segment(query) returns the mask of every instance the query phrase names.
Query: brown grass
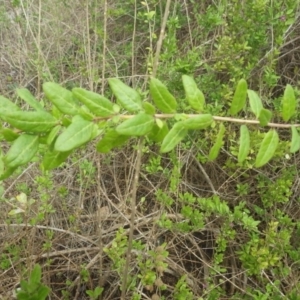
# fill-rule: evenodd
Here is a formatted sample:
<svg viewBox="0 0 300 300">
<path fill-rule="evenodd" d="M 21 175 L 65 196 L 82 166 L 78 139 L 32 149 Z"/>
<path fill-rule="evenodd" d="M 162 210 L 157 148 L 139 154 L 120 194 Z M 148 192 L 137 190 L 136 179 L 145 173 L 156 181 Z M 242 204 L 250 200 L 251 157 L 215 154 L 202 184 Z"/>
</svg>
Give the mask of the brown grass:
<svg viewBox="0 0 300 300">
<path fill-rule="evenodd" d="M 53 188 L 48 188 L 49 202 L 55 211 L 47 214 L 35 225 L 30 225 L 8 215 L 14 203 L 13 198 L 20 194 L 20 184 L 27 187 L 29 197 L 37 200 L 26 216 L 29 220 L 37 215 L 43 202 L 40 198 L 42 191 L 38 190 L 37 176 L 41 175 L 38 163 L 33 163 L 12 179 L 5 181 L 5 199 L 12 199 L 9 203 L 1 201 L 0 232 L 0 254 L 9 254 L 10 266 L 0 272 L 0 299 L 11 299 L 26 269 L 32 269 L 35 263 L 43 265 L 43 280 L 52 290 L 51 299 L 63 299 L 62 290 L 70 291 L 70 299 L 88 299 L 85 292 L 99 286 L 105 287 L 102 299 L 120 299 L 120 278 L 103 249 L 110 246 L 120 226 L 129 232 L 131 208 L 128 200 L 132 186 L 136 154 L 130 146 L 106 155 L 99 155 L 92 145 L 86 149 L 82 149 L 62 167 L 51 173 Z M 96 8 L 88 7 L 85 1 L 73 0 L 71 5 L 62 1 L 21 1 L 22 7 L 15 9 L 8 0 L 4 0 L 0 13 L 0 94 L 15 99 L 15 88 L 26 87 L 38 98 L 42 98 L 41 84 L 45 81 L 55 81 L 69 87 L 77 85 L 99 91 L 107 85 L 102 80 L 102 70 L 105 69 L 105 78 L 118 77 L 135 86 L 144 87 L 148 77 L 146 62 L 148 58 L 149 33 L 137 26 L 135 34 L 134 54 L 126 45 L 133 39 L 125 25 L 134 21 L 133 15 L 111 16 L 107 18 L 107 28 L 106 53 L 101 50 L 103 33 L 92 26 L 87 26 L 87 17 L 103 24 L 103 7 L 99 2 Z M 156 249 L 158 242 L 166 242 L 169 255 L 167 261 L 168 267 L 161 278 L 168 288 L 160 294 L 169 300 L 179 278 L 186 273 L 188 283 L 195 295 L 201 296 L 208 284 L 207 277 L 213 277 L 214 284 L 223 286 L 228 298 L 236 292 L 246 293 L 247 285 L 263 288 L 255 279 L 246 275 L 235 253 L 239 245 L 246 242 L 242 228 L 236 228 L 238 234 L 235 241 L 228 246 L 223 266 L 229 271 L 225 275 L 213 269 L 213 255 L 216 248 L 216 240 L 223 224 L 221 216 L 208 220 L 205 229 L 186 234 L 161 229 L 156 222 L 164 212 L 174 221 L 178 222 L 182 220 L 179 207 L 166 208 L 157 201 L 156 192 L 160 189 L 166 190 L 170 184 L 170 177 L 162 172 L 151 175 L 145 171 L 145 165 L 157 149 L 150 149 L 143 157 L 143 164 L 138 188 L 134 238 L 146 244 L 147 251 Z M 271 170 L 249 170 L 245 178 L 243 170 L 228 171 L 222 167 L 230 154 L 224 150 L 217 162 L 201 165 L 195 157 L 196 150 L 177 152 L 182 165 L 180 172 L 181 178 L 176 191 L 170 196 L 176 199 L 180 193 L 188 192 L 198 197 L 207 197 L 217 194 L 233 207 L 241 200 L 236 193 L 236 183 L 249 183 L 252 192 L 242 198 L 251 206 L 260 201 L 257 193 L 255 177 L 260 173 L 275 177 Z M 281 75 L 278 87 L 287 83 L 297 84 L 299 80 L 298 68 L 300 60 L 297 50 L 300 44 L 296 34 L 299 30 L 299 23 L 295 23 L 281 50 L 278 65 Z M 281 209 L 295 220 L 300 219 L 299 195 L 298 188 L 299 180 L 298 176 L 293 186 L 294 198 Z M 186 28 L 181 29 L 180 39 L 192 40 L 191 29 L 195 25 L 191 15 L 191 21 Z M 92 163 L 96 170 L 91 177 L 85 176 L 81 167 L 84 160 Z M 299 270 L 292 269 L 291 282 L 282 282 L 287 290 L 300 279 Z M 147 291 L 139 284 L 136 289 L 142 295 L 142 299 L 150 299 L 155 291 Z M 81 281 L 80 272 L 83 264 L 90 274 L 87 282 Z M 43 247 L 49 230 L 54 233 L 48 251 Z M 119 10 L 121 5 L 108 0 L 108 10 Z M 185 0 L 182 5 L 182 12 L 189 15 L 191 8 Z M 138 269 L 134 252 L 130 266 L 134 273 Z M 172 169 L 172 162 L 166 158 L 163 162 L 164 167 Z M 208 37 L 211 45 L 221 32 Z M 67 189 L 67 194 L 63 197 L 59 191 L 63 187 Z M 266 282 L 272 281 L 271 274 L 265 274 Z M 207 63 L 211 57 L 209 53 L 205 53 Z M 291 164 L 300 165 L 297 158 Z M 296 237 L 293 245 L 300 245 Z M 143 196 L 146 201 L 140 201 Z"/>
</svg>

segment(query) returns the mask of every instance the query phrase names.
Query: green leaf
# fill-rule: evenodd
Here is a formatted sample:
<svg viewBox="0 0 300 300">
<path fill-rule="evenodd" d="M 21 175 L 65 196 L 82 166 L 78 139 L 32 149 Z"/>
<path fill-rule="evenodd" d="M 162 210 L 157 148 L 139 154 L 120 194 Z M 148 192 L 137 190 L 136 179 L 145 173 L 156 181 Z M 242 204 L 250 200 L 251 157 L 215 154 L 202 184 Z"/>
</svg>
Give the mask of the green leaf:
<svg viewBox="0 0 300 300">
<path fill-rule="evenodd" d="M 99 127 L 104 126 L 102 122 L 99 123 L 97 124 L 98 125 L 94 124 L 93 129 L 90 140 L 92 140 L 99 136 L 99 135 L 103 133 L 104 129 Z M 104 123 L 106 123 L 105 121 Z"/>
<path fill-rule="evenodd" d="M 216 159 L 219 154 L 221 148 L 223 144 L 223 140 L 225 132 L 225 127 L 223 123 L 221 123 L 220 126 L 219 132 L 218 132 L 215 143 L 213 146 L 210 150 L 208 157 L 210 161 L 212 161 Z"/>
<path fill-rule="evenodd" d="M 213 119 L 212 115 L 208 114 L 203 114 L 198 116 L 192 117 L 181 122 L 186 129 L 196 129 L 194 130 L 200 129 L 204 129 L 211 125 L 213 121 Z"/>
<path fill-rule="evenodd" d="M 119 105 L 115 104 L 113 104 L 113 110 L 115 114 L 118 114 L 119 113 L 121 109 Z"/>
<path fill-rule="evenodd" d="M 296 100 L 294 91 L 293 87 L 289 84 L 288 83 L 285 89 L 284 94 L 282 101 L 282 117 L 285 122 L 286 122 L 295 114 L 296 110 Z"/>
<path fill-rule="evenodd" d="M 148 138 L 153 141 L 157 143 L 163 141 L 163 140 L 167 134 L 169 130 L 168 127 L 167 123 L 164 121 L 162 121 L 162 125 L 161 127 L 156 124 L 153 127 L 151 131 L 148 135 Z M 156 119 L 160 121 L 162 120 L 158 119 Z"/>
<path fill-rule="evenodd" d="M 272 112 L 269 110 L 262 108 L 261 110 L 258 118 L 261 126 L 267 126 L 270 121 L 272 117 Z"/>
<path fill-rule="evenodd" d="M 125 121 L 119 125 L 117 126 L 116 130 L 119 134 L 123 135 L 136 136 L 142 136 L 150 132 L 154 124 L 154 117 L 148 114 L 144 113 L 141 113 Z"/>
<path fill-rule="evenodd" d="M 300 148 L 300 136 L 296 127 L 292 126 L 291 128 L 292 132 L 292 138 L 290 148 L 290 152 L 293 153 L 297 152 Z"/>
<path fill-rule="evenodd" d="M 4 172 L 0 173 L 0 181 L 2 181 L 8 178 L 14 173 L 17 168 L 18 167 L 13 167 L 15 168 L 7 168 Z"/>
<path fill-rule="evenodd" d="M 255 115 L 258 120 L 260 113 L 260 112 L 263 108 L 263 106 L 260 98 L 256 92 L 252 90 L 247 90 L 250 103 L 250 106 L 252 111 Z"/>
<path fill-rule="evenodd" d="M 137 91 L 128 86 L 118 79 L 116 78 L 112 78 L 107 80 L 111 89 L 113 93 L 116 97 L 121 106 L 125 108 L 128 112 L 134 112 L 142 110 L 142 103 L 140 95 Z"/>
<path fill-rule="evenodd" d="M 162 119 L 156 118 L 155 121 L 156 125 L 160 128 L 162 128 L 164 125 L 164 121 L 160 120 Z"/>
<path fill-rule="evenodd" d="M 0 118 L 2 117 L 2 113 L 4 110 L 7 111 L 20 111 L 20 108 L 11 101 L 8 99 L 2 96 L 0 96 Z"/>
<path fill-rule="evenodd" d="M 187 129 L 183 126 L 182 122 L 177 122 L 167 134 L 164 139 L 161 146 L 160 151 L 160 152 L 165 153 L 170 151 L 174 149 L 188 133 Z"/>
<path fill-rule="evenodd" d="M 182 79 L 185 92 L 186 98 L 191 107 L 198 112 L 202 112 L 204 108 L 205 102 L 205 97 L 201 90 L 199 90 L 196 83 L 192 77 L 183 74 Z"/>
<path fill-rule="evenodd" d="M 0 134 L 2 134 L 5 140 L 11 142 L 18 138 L 19 136 L 19 134 L 13 130 L 9 128 L 3 128 L 0 130 Z"/>
<path fill-rule="evenodd" d="M 56 138 L 58 134 L 62 127 L 60 126 L 62 125 L 58 125 L 54 127 L 48 135 L 46 143 L 48 144 L 46 145 L 51 145 Z"/>
<path fill-rule="evenodd" d="M 50 288 L 44 285 L 41 285 L 39 288 L 38 293 L 36 297 L 36 300 L 45 300 L 49 294 L 51 290 Z"/>
<path fill-rule="evenodd" d="M 244 107 L 246 102 L 247 94 L 247 84 L 246 80 L 242 79 L 238 82 L 238 83 L 234 94 L 230 109 L 230 114 L 233 116 L 238 114 Z"/>
<path fill-rule="evenodd" d="M 121 135 L 114 129 L 109 129 L 105 134 L 104 136 L 99 142 L 96 146 L 97 151 L 101 153 L 107 153 L 111 151 L 111 149 L 124 145 L 130 138 L 129 136 Z"/>
<path fill-rule="evenodd" d="M 29 281 L 29 283 L 40 283 L 41 279 L 41 268 L 39 264 L 35 264 L 34 268 L 31 273 Z"/>
<path fill-rule="evenodd" d="M 115 114 L 114 111 L 113 105 L 114 105 L 111 101 L 104 97 L 99 94 L 80 88 L 74 88 L 72 91 L 73 95 L 87 107 L 91 112 L 97 116 L 103 117 L 107 117 L 111 116 Z"/>
<path fill-rule="evenodd" d="M 31 107 L 38 111 L 45 111 L 45 110 L 42 105 L 41 105 L 39 101 L 37 101 L 33 95 L 32 95 L 28 89 L 23 88 L 21 89 L 17 89 L 17 91 L 16 91 L 19 97 L 29 104 Z"/>
<path fill-rule="evenodd" d="M 44 169 L 45 170 L 51 170 L 56 168 L 66 161 L 67 157 L 73 152 L 71 151 L 62 152 L 54 151 L 47 151 L 43 158 L 42 165 L 42 166 Z"/>
<path fill-rule="evenodd" d="M 84 119 L 80 116 L 74 117 L 70 126 L 60 135 L 58 137 L 53 148 L 57 151 L 62 152 L 66 152 L 74 149 L 79 147 L 89 141 L 93 135 L 94 129 L 95 124 Z"/>
<path fill-rule="evenodd" d="M 4 121 L 17 128 L 21 130 L 26 132 L 41 133 L 47 132 L 57 125 L 58 121 L 50 114 L 46 112 L 40 111 L 29 111 L 31 112 L 15 111 L 9 112 L 4 110 L 1 117 Z"/>
<path fill-rule="evenodd" d="M 26 212 L 25 211 L 25 210 L 21 208 L 16 208 L 18 209 L 13 209 L 10 211 L 9 211 L 8 215 L 11 216 L 17 215 L 18 214 Z"/>
<path fill-rule="evenodd" d="M 246 125 L 242 125 L 240 128 L 240 132 L 239 149 L 238 158 L 238 162 L 241 163 L 246 159 L 249 153 L 250 149 L 250 136 L 249 131 Z"/>
<path fill-rule="evenodd" d="M 168 91 L 167 87 L 159 80 L 155 78 L 152 77 L 150 80 L 150 93 L 153 100 L 157 108 L 164 113 L 176 113 L 177 103 L 175 99 L 172 94 Z"/>
<path fill-rule="evenodd" d="M 255 163 L 255 167 L 260 167 L 266 164 L 274 155 L 279 142 L 279 138 L 277 133 L 276 130 L 272 129 L 265 135 L 257 155 Z"/>
<path fill-rule="evenodd" d="M 66 127 L 70 126 L 72 122 L 72 121 L 73 120 L 68 117 L 64 116 L 62 119 L 62 121 L 61 121 L 63 126 Z"/>
<path fill-rule="evenodd" d="M 43 135 L 39 136 L 39 143 L 45 145 L 47 144 L 47 135 Z"/>
<path fill-rule="evenodd" d="M 52 105 L 51 110 L 51 112 L 52 116 L 56 118 L 57 119 L 65 118 L 68 116 L 66 116 L 54 105 Z"/>
<path fill-rule="evenodd" d="M 91 113 L 89 109 L 84 105 L 82 105 L 79 110 L 79 115 L 83 118 L 89 121 L 93 121 L 95 119 L 95 115 Z"/>
<path fill-rule="evenodd" d="M 11 147 L 3 159 L 5 163 L 5 165 L 9 168 L 14 168 L 25 164 L 29 162 L 34 156 L 38 150 L 39 142 L 39 137 L 37 136 L 24 134 L 20 136 L 13 142 L 13 143 Z"/>
<path fill-rule="evenodd" d="M 143 108 L 145 112 L 146 113 L 152 115 L 154 115 L 156 113 L 155 108 L 151 103 L 147 102 L 143 102 Z"/>
<path fill-rule="evenodd" d="M 72 92 L 62 87 L 58 84 L 50 82 L 48 82 L 43 84 L 43 90 L 47 98 L 63 113 L 69 115 L 76 115 L 78 114 L 80 109 L 78 105 L 74 101 Z"/>
</svg>

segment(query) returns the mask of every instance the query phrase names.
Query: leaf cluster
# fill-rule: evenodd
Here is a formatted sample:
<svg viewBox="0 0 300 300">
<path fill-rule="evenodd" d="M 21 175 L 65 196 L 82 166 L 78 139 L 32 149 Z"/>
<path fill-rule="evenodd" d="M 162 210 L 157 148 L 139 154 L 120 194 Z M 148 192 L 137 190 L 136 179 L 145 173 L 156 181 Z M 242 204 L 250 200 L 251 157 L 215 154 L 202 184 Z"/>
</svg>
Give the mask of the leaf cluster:
<svg viewBox="0 0 300 300">
<path fill-rule="evenodd" d="M 48 82 L 43 85 L 45 95 L 53 105 L 52 110 L 48 111 L 25 89 L 18 90 L 18 95 L 32 107 L 34 111 L 23 111 L 9 100 L 3 97 L 0 98 L 0 119 L 11 126 L 7 128 L 2 125 L 1 132 L 2 139 L 13 143 L 5 155 L 1 154 L 1 179 L 9 177 L 16 168 L 29 162 L 37 153 L 41 144 L 47 145 L 47 150 L 43 157 L 42 166 L 45 170 L 53 169 L 65 161 L 72 151 L 99 137 L 96 147 L 97 151 L 104 153 L 124 144 L 132 137 L 145 137 L 149 140 L 159 144 L 161 153 L 165 153 L 174 149 L 182 140 L 186 138 L 190 130 L 208 130 L 219 120 L 219 129 L 208 155 L 208 160 L 215 160 L 218 156 L 223 145 L 226 134 L 225 121 L 242 123 L 239 119 L 232 118 L 239 114 L 241 110 L 246 109 L 246 100 L 248 95 L 251 110 L 261 127 L 269 126 L 272 116 L 272 112 L 264 108 L 261 100 L 257 93 L 248 89 L 246 81 L 242 78 L 238 83 L 228 113 L 229 117 L 224 119 L 213 116 L 207 112 L 204 95 L 197 87 L 193 78 L 183 74 L 183 85 L 188 103 L 197 113 L 193 115 L 179 114 L 177 110 L 177 102 L 175 98 L 161 81 L 155 78 L 150 79 L 149 91 L 153 102 L 143 101 L 139 93 L 116 78 L 109 79 L 109 85 L 116 99 L 117 105 L 99 94 L 80 88 L 74 88 L 70 91 L 55 83 Z M 266 164 L 274 155 L 279 142 L 279 136 L 276 129 L 272 128 L 266 133 L 256 156 L 255 167 L 260 167 Z M 282 101 L 282 119 L 286 122 L 292 118 L 296 110 L 296 100 L 293 88 L 287 84 Z M 250 149 L 250 139 L 249 130 L 246 119 L 240 129 L 238 162 L 242 163 L 248 156 Z M 296 127 L 290 125 L 292 133 L 290 152 L 294 153 L 300 149 L 300 137 Z"/>
<path fill-rule="evenodd" d="M 17 299 L 20 300 L 45 300 L 48 295 L 50 291 L 50 289 L 46 286 L 41 283 L 41 269 L 40 265 L 36 264 L 32 272 L 28 281 L 29 282 L 22 280 L 20 284 L 22 286 L 21 287 L 19 291 L 17 291 Z"/>
</svg>

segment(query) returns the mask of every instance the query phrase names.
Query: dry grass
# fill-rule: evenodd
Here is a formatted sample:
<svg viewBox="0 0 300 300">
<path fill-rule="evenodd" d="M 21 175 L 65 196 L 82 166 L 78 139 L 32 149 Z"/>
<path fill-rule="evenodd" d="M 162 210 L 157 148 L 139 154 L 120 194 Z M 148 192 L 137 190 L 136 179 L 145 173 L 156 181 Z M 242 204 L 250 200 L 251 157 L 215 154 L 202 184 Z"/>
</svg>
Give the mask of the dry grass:
<svg viewBox="0 0 300 300">
<path fill-rule="evenodd" d="M 50 174 L 54 185 L 48 189 L 49 201 L 55 212 L 46 214 L 36 226 L 19 222 L 8 215 L 12 205 L 1 201 L 0 232 L 0 253 L 5 254 L 8 247 L 16 250 L 10 252 L 11 266 L 0 273 L 0 299 L 11 299 L 25 269 L 31 269 L 36 262 L 42 265 L 44 281 L 52 290 L 51 299 L 63 299 L 62 290 L 69 290 L 71 299 L 88 299 L 85 292 L 99 286 L 105 287 L 103 299 L 120 299 L 120 279 L 103 249 L 110 246 L 119 228 L 123 228 L 129 233 L 131 210 L 128 200 L 132 187 L 135 168 L 136 153 L 130 147 L 102 156 L 92 146 L 81 151 L 63 167 Z M 122 77 L 127 83 L 143 87 L 147 79 L 148 33 L 137 27 L 135 34 L 134 53 L 126 46 L 132 37 L 125 25 L 134 21 L 134 15 L 126 15 L 107 18 L 106 52 L 101 51 L 103 32 L 95 33 L 99 29 L 88 26 L 87 16 L 103 24 L 104 7 L 98 3 L 97 9 L 87 6 L 87 1 L 73 0 L 71 5 L 62 1 L 21 1 L 22 7 L 15 9 L 5 0 L 0 9 L 0 95 L 14 98 L 15 87 L 28 87 L 38 98 L 42 98 L 41 85 L 44 81 L 57 81 L 70 87 L 77 85 L 99 91 L 107 84 L 101 79 L 104 68 L 106 77 Z M 160 293 L 169 299 L 177 281 L 182 275 L 187 274 L 187 280 L 195 295 L 200 295 L 207 286 L 207 278 L 212 275 L 216 285 L 221 284 L 229 296 L 239 291 L 246 294 L 246 285 L 260 287 L 254 279 L 247 277 L 235 254 L 239 245 L 245 242 L 242 228 L 237 228 L 237 239 L 227 247 L 224 265 L 229 273 L 223 274 L 213 268 L 212 258 L 216 247 L 215 243 L 222 226 L 221 218 L 210 219 L 203 230 L 186 234 L 161 229 L 156 222 L 164 212 L 174 221 L 181 222 L 180 207 L 165 209 L 156 198 L 156 191 L 170 186 L 170 177 L 161 172 L 150 176 L 142 166 L 137 194 L 138 198 L 135 226 L 134 239 L 145 243 L 147 251 L 156 249 L 158 242 L 166 241 L 169 253 L 168 268 L 161 278 L 167 286 L 167 291 Z M 180 193 L 189 192 L 198 197 L 207 197 L 217 194 L 229 203 L 232 207 L 240 201 L 236 194 L 236 183 L 246 182 L 254 189 L 242 199 L 253 205 L 260 202 L 255 187 L 255 177 L 261 172 L 268 176 L 270 171 L 249 171 L 247 180 L 243 175 L 244 171 L 229 172 L 222 168 L 228 154 L 224 152 L 216 163 L 208 163 L 202 166 L 194 156 L 194 150 L 177 153 L 182 165 L 180 169 L 181 177 L 174 198 Z M 33 163 L 14 179 L 5 181 L 5 199 L 17 197 L 21 184 L 27 187 L 31 198 L 37 200 L 27 216 L 28 220 L 37 216 L 41 204 L 37 178 L 41 173 L 37 164 Z M 295 34 L 300 29 L 297 22 L 282 48 L 278 66 L 282 74 L 280 82 L 297 84 L 299 59 L 296 51 L 299 47 L 299 40 Z M 299 195 L 297 179 L 295 183 L 293 199 L 283 208 L 293 219 L 300 219 L 300 206 L 296 199 Z M 196 43 L 191 36 L 191 28 L 196 25 L 191 21 L 187 28 L 181 29 L 181 38 Z M 82 161 L 92 162 L 95 170 L 91 178 L 82 172 Z M 153 293 L 136 286 L 143 299 L 150 299 Z M 80 276 L 83 264 L 90 274 L 87 281 L 83 282 Z M 46 250 L 44 245 L 48 239 L 46 231 L 53 231 L 51 246 Z M 155 153 L 153 149 L 143 155 L 143 166 L 148 163 L 148 158 Z M 214 35 L 206 38 L 212 46 L 222 29 Z M 133 271 L 138 269 L 135 252 L 130 266 Z M 182 5 L 183 13 L 189 14 L 191 9 L 185 0 Z M 293 270 L 292 282 L 300 279 L 299 271 Z M 121 9 L 112 2 L 108 1 L 108 10 Z M 164 160 L 164 168 L 172 167 L 172 161 Z M 62 186 L 68 190 L 65 196 L 60 193 Z M 206 63 L 211 59 L 210 53 L 206 53 Z M 271 275 L 265 274 L 267 282 Z M 293 164 L 300 165 L 297 159 Z"/>
</svg>

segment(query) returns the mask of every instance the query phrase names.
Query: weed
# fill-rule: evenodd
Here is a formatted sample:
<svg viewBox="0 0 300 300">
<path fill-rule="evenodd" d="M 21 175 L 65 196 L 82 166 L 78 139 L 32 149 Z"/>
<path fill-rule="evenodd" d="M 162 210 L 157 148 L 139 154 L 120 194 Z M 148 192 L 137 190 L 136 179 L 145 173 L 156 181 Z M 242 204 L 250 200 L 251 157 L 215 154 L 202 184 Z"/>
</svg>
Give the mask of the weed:
<svg viewBox="0 0 300 300">
<path fill-rule="evenodd" d="M 39 265 L 35 265 L 35 266 L 31 273 L 28 281 L 27 282 L 23 280 L 22 280 L 20 284 L 20 288 L 17 292 L 17 299 L 20 300 L 45 300 L 48 295 L 50 291 L 50 289 L 46 286 L 41 283 L 41 268 Z"/>
</svg>

